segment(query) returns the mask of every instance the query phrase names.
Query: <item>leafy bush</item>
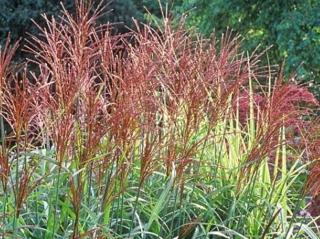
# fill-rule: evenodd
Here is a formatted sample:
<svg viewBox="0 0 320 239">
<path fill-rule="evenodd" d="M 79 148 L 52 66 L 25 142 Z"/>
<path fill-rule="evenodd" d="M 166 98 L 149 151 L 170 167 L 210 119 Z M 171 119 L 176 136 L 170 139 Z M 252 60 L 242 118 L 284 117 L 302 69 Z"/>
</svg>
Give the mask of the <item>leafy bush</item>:
<svg viewBox="0 0 320 239">
<path fill-rule="evenodd" d="M 25 48 L 33 57 L 21 70 L 9 64 L 16 47 L 7 45 L 0 53 L 1 99 L 1 114 L 12 127 L 13 135 L 2 135 L 2 145 L 0 153 L 1 179 L 0 209 L 2 213 L 2 237 L 43 238 L 192 238 L 232 237 L 247 238 L 276 236 L 285 238 L 304 236 L 317 237 L 313 218 L 300 216 L 299 211 L 305 207 L 303 179 L 308 165 L 302 158 L 302 152 L 313 142 L 311 137 L 304 137 L 300 145 L 294 144 L 295 137 L 303 133 L 301 129 L 306 123 L 303 116 L 309 116 L 318 103 L 312 94 L 302 87 L 284 82 L 274 70 L 259 66 L 259 58 L 255 55 L 248 57 L 239 51 L 239 38 L 229 33 L 223 36 L 218 44 L 215 39 L 206 40 L 199 38 L 195 41 L 182 26 L 174 30 L 167 20 L 162 29 L 155 29 L 147 25 L 139 26 L 128 35 L 111 35 L 111 25 L 96 25 L 102 6 L 89 15 L 90 4 L 78 1 L 75 16 L 64 10 L 61 21 L 45 17 L 46 27 L 40 27 L 41 35 L 35 35 Z M 36 64 L 39 74 L 29 70 L 28 63 Z M 261 78 L 269 82 L 265 87 L 258 84 Z M 271 83 L 272 77 L 277 77 L 276 83 Z"/>
<path fill-rule="evenodd" d="M 278 64 L 285 59 L 285 72 L 287 76 L 293 74 L 297 73 L 296 81 L 303 82 L 313 83 L 315 92 L 319 94 L 320 72 L 320 54 L 318 54 L 320 45 L 320 24 L 319 19 L 320 15 L 320 5 L 319 1 L 275 1 L 271 0 L 255 1 L 249 1 L 229 0 L 225 1 L 215 0 L 186 0 L 179 9 L 183 13 L 188 11 L 189 26 L 197 28 L 201 32 L 208 36 L 214 31 L 219 35 L 224 32 L 227 27 L 230 27 L 243 35 L 245 41 L 243 46 L 245 50 L 253 51 L 259 45 L 265 48 L 273 46 L 268 52 L 270 60 L 272 64 Z"/>
</svg>

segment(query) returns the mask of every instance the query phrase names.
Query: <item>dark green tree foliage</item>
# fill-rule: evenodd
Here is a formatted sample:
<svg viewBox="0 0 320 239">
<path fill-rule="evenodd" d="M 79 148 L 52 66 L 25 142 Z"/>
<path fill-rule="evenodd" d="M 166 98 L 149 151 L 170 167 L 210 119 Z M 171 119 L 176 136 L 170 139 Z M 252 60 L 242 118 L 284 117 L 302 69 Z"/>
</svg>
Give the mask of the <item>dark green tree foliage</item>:
<svg viewBox="0 0 320 239">
<path fill-rule="evenodd" d="M 34 33 L 37 29 L 30 19 L 34 19 L 36 22 L 41 23 L 41 14 L 44 13 L 50 15 L 58 13 L 61 9 L 60 1 L 54 0 L 0 0 L 0 4 L 1 8 L 0 13 L 0 32 L 1 42 L 4 42 L 9 31 L 13 40 L 16 40 L 20 38 L 26 37 L 27 33 Z M 64 0 L 63 3 L 67 9 L 70 9 L 72 5 L 72 0 Z"/>
<path fill-rule="evenodd" d="M 132 18 L 139 19 L 137 20 L 141 20 L 143 19 L 143 15 L 138 9 L 138 7 L 133 0 L 116 0 L 112 1 L 108 1 L 107 3 L 108 5 L 106 10 L 110 10 L 105 15 L 100 21 L 104 22 L 116 23 L 115 28 L 117 32 L 123 32 L 121 33 L 128 31 L 127 27 L 132 27 L 133 23 Z"/>
<path fill-rule="evenodd" d="M 219 35 L 229 27 L 242 34 L 245 40 L 244 45 L 245 49 L 251 51 L 260 44 L 264 48 L 273 45 L 268 54 L 272 63 L 280 63 L 283 59 L 286 62 L 285 71 L 287 75 L 297 73 L 298 78 L 301 82 L 308 81 L 313 81 L 320 84 L 320 0 L 289 0 L 285 1 L 269 0 L 186 0 L 179 9 L 180 13 L 187 12 L 189 26 L 195 26 L 199 31 L 208 36 L 214 31 Z"/>
<path fill-rule="evenodd" d="M 138 8 L 141 12 L 145 12 L 146 9 L 151 13 L 156 16 L 159 17 L 162 15 L 161 10 L 159 3 L 161 4 L 163 10 L 164 12 L 167 7 L 170 12 L 173 12 L 174 8 L 177 8 L 182 4 L 183 0 L 134 0 L 134 1 Z"/>
</svg>

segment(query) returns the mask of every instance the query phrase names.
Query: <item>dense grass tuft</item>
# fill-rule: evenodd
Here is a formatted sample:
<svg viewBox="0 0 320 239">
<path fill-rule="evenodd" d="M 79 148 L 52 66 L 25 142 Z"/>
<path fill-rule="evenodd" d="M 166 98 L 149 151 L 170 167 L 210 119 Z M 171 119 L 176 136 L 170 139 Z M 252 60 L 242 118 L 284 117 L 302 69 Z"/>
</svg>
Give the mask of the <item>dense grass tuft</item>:
<svg viewBox="0 0 320 239">
<path fill-rule="evenodd" d="M 315 198 L 318 193 L 317 128 L 319 125 L 311 112 L 319 103 L 305 87 L 285 82 L 276 67 L 259 65 L 261 54 L 247 54 L 240 51 L 241 38 L 229 30 L 221 39 L 203 39 L 184 30 L 183 22 L 174 27 L 166 17 L 158 28 L 136 23 L 136 29 L 125 35 L 111 35 L 111 25 L 97 25 L 96 21 L 104 10 L 102 3 L 95 9 L 85 1 L 76 1 L 77 11 L 75 17 L 64 9 L 58 18 L 43 16 L 47 26 L 40 27 L 41 35 L 33 37 L 24 49 L 33 55 L 22 67 L 9 64 L 18 45 L 10 46 L 10 37 L 0 53 L 1 142 L 0 159 L 1 189 L 0 193 L 1 231 L 3 238 L 262 238 L 317 238 L 318 232 L 315 215 L 302 215 L 307 206 L 306 196 L 309 188 Z M 4 118 L 12 130 L 5 133 Z M 309 169 L 311 177 L 306 181 Z"/>
</svg>

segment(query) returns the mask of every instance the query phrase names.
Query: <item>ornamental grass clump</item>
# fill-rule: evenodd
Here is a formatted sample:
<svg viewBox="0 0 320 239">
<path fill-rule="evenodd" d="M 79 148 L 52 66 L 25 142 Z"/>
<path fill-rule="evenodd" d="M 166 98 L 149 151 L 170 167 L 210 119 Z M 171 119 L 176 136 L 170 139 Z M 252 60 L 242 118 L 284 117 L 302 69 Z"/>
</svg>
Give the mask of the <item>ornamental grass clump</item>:
<svg viewBox="0 0 320 239">
<path fill-rule="evenodd" d="M 185 30 L 182 21 L 175 28 L 166 16 L 157 28 L 135 21 L 136 28 L 125 35 L 112 35 L 111 24 L 98 25 L 97 21 L 105 9 L 102 1 L 95 9 L 92 1 L 75 1 L 76 10 L 74 15 L 63 8 L 60 17 L 43 16 L 45 27 L 38 26 L 41 34 L 30 37 L 24 49 L 32 55 L 21 67 L 10 63 L 17 45 L 10 48 L 9 39 L 0 54 L 1 94 L 1 116 L 11 127 L 6 133 L 2 122 L 2 144 L 0 154 L 1 180 L 2 186 L 0 208 L 2 213 L 1 232 L 4 238 L 186 238 L 239 237 L 243 238 L 266 237 L 316 236 L 314 218 L 304 218 L 298 213 L 306 208 L 304 180 L 307 170 L 315 171 L 310 163 L 314 157 L 303 158 L 306 151 L 308 156 L 314 151 L 314 134 L 306 134 L 307 125 L 312 125 L 313 109 L 320 104 L 306 88 L 285 82 L 274 66 L 260 66 L 260 55 L 241 53 L 241 38 L 230 30 L 219 39 L 204 39 Z M 314 194 L 315 188 L 310 180 L 307 185 Z M 302 140 L 300 144 L 293 144 L 297 138 Z"/>
</svg>

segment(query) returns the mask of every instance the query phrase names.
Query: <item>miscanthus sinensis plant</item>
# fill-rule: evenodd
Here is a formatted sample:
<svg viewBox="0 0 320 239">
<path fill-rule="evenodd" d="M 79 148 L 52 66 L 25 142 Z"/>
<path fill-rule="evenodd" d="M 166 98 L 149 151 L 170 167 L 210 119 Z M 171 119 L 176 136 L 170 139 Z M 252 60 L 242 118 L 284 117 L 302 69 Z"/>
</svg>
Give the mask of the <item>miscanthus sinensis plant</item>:
<svg viewBox="0 0 320 239">
<path fill-rule="evenodd" d="M 182 22 L 174 26 L 166 16 L 157 28 L 136 22 L 136 29 L 125 35 L 111 35 L 112 25 L 98 25 L 97 20 L 105 10 L 103 2 L 95 8 L 91 2 L 79 0 L 76 4 L 76 14 L 73 15 L 63 8 L 60 17 L 43 16 L 46 26 L 38 26 L 42 34 L 31 37 L 23 49 L 32 55 L 23 65 L 16 66 L 10 61 L 19 44 L 10 45 L 10 37 L 0 53 L 1 146 L 0 155 L 0 216 L 1 234 L 3 238 L 270 238 L 317 238 L 318 232 L 316 218 L 301 213 L 306 207 L 309 188 L 313 194 L 317 194 L 317 181 L 310 178 L 305 188 L 307 173 L 311 169 L 311 175 L 317 175 L 316 152 L 315 137 L 307 128 L 316 125 L 311 110 L 319 105 L 313 95 L 304 87 L 287 83 L 282 78 L 282 73 L 273 66 L 259 65 L 261 54 L 246 54 L 240 50 L 241 38 L 229 31 L 219 39 L 204 39 L 185 30 Z M 10 130 L 5 130 L 4 121 L 10 125 Z"/>
</svg>

